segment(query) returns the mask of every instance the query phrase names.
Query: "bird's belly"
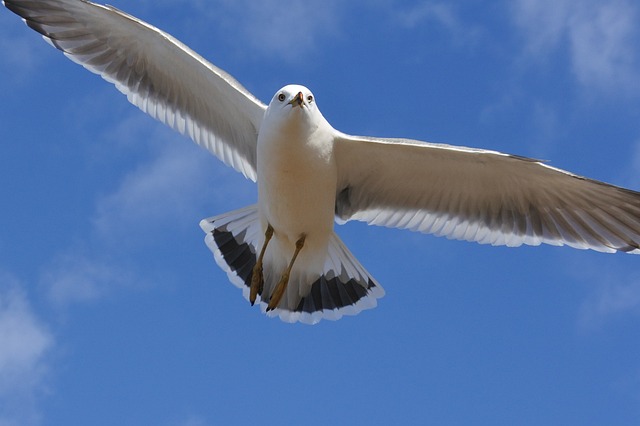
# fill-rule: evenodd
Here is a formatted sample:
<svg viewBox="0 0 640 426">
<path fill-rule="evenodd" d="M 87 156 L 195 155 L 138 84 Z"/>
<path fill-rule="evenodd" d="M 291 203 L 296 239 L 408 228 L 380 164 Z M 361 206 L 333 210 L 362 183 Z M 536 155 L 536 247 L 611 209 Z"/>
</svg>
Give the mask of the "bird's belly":
<svg viewBox="0 0 640 426">
<path fill-rule="evenodd" d="M 333 229 L 335 210 L 335 192 L 337 177 L 335 163 L 317 155 L 313 152 L 296 152 L 296 150 L 282 150 L 272 149 L 265 158 L 259 159 L 258 177 L 258 192 L 260 214 L 265 228 L 268 223 L 274 228 L 274 235 L 282 244 L 294 247 L 296 241 L 302 236 L 306 237 L 305 247 L 310 250 L 312 246 L 325 247 Z"/>
<path fill-rule="evenodd" d="M 259 188 L 259 202 L 262 216 L 274 229 L 277 236 L 287 237 L 293 243 L 304 234 L 310 239 L 315 238 L 320 235 L 329 235 L 333 228 L 335 203 L 335 178 L 332 179 L 331 173 L 325 173 L 321 170 L 303 169 L 277 169 L 266 172 Z"/>
</svg>

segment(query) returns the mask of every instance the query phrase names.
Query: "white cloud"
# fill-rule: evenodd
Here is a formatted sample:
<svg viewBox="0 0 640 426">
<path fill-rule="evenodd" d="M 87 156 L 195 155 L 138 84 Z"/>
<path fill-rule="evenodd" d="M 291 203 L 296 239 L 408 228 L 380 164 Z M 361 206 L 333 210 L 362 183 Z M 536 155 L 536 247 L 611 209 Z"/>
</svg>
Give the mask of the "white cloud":
<svg viewBox="0 0 640 426">
<path fill-rule="evenodd" d="M 89 258 L 82 254 L 81 250 L 75 249 L 57 257 L 44 268 L 41 283 L 48 293 L 49 300 L 55 307 L 63 307 L 73 303 L 94 301 L 108 294 L 116 288 L 126 286 L 138 281 L 132 272 L 126 268 L 100 258 L 98 253 L 96 258 Z"/>
<path fill-rule="evenodd" d="M 91 302 L 112 294 L 116 289 L 144 287 L 151 279 L 138 268 L 135 260 L 141 250 L 155 250 L 166 234 L 179 229 L 198 229 L 198 223 L 202 218 L 222 212 L 210 206 L 220 205 L 229 210 L 251 203 L 254 195 L 252 185 L 233 170 L 225 166 L 206 151 L 152 121 L 125 118 L 123 122 L 98 138 L 103 141 L 88 153 L 92 161 L 105 163 L 97 165 L 98 170 L 117 168 L 123 162 L 121 156 L 131 156 L 136 159 L 131 169 L 120 174 L 110 175 L 110 179 L 120 179 L 115 189 L 104 195 L 96 195 L 95 208 L 85 235 L 71 236 L 77 241 L 61 251 L 42 269 L 40 281 L 55 307 L 65 307 L 70 304 Z M 207 250 L 204 244 L 197 249 Z"/>
<path fill-rule="evenodd" d="M 397 17 L 401 25 L 406 27 L 412 29 L 418 25 L 435 23 L 441 26 L 451 34 L 455 42 L 473 42 L 479 37 L 481 32 L 479 28 L 461 20 L 457 11 L 452 4 L 433 1 L 424 1 L 409 9 L 397 12 Z M 394 4 L 392 7 L 397 8 Z"/>
<path fill-rule="evenodd" d="M 33 71 L 38 64 L 42 62 L 39 53 L 48 48 L 37 35 L 32 32 L 27 30 L 26 26 L 20 22 L 15 15 L 8 13 L 3 13 L 0 19 L 0 25 L 3 29 L 3 34 L 0 38 L 0 51 L 2 51 L 2 61 L 0 61 L 0 71 L 2 71 L 4 81 L 12 83 L 28 84 Z"/>
<path fill-rule="evenodd" d="M 120 184 L 114 192 L 98 198 L 90 232 L 80 238 L 80 242 L 60 253 L 42 270 L 41 282 L 48 294 L 50 300 L 56 307 L 63 307 L 73 303 L 84 303 L 96 300 L 113 293 L 114 289 L 144 285 L 145 278 L 136 272 L 136 265 L 127 262 L 127 257 L 138 250 L 147 249 L 155 234 L 161 234 L 164 227 L 170 226 L 185 220 L 186 212 L 191 212 L 202 202 L 198 198 L 206 177 L 207 153 L 201 150 L 181 150 L 173 144 L 165 144 L 156 156 L 139 166 L 131 172 L 124 175 Z"/>
<path fill-rule="evenodd" d="M 637 3 L 626 0 L 615 0 L 608 2 L 600 2 L 596 0 L 587 0 L 578 2 L 569 0 L 519 0 L 513 3 L 513 21 L 524 35 L 527 54 L 537 58 L 547 58 L 558 52 L 567 52 L 571 68 L 579 83 L 586 87 L 609 93 L 639 93 L 640 85 L 640 29 L 637 24 L 640 13 Z"/>
<path fill-rule="evenodd" d="M 200 416 L 192 415 L 185 420 L 177 424 L 180 426 L 206 426 L 207 424 L 206 420 Z"/>
<path fill-rule="evenodd" d="M 162 142 L 150 161 L 142 164 L 126 175 L 117 189 L 112 193 L 98 200 L 93 225 L 98 237 L 104 240 L 116 239 L 125 241 L 132 232 L 137 235 L 160 232 L 162 226 L 168 222 L 176 224 L 183 223 L 199 213 L 206 203 L 227 201 L 230 210 L 234 205 L 234 192 L 238 195 L 238 201 L 244 199 L 251 185 L 239 186 L 238 191 L 233 190 L 233 184 L 244 180 L 233 171 L 222 164 L 205 151 L 196 147 L 184 145 L 184 141 L 175 141 Z M 205 217 L 212 212 L 202 213 Z"/>
<path fill-rule="evenodd" d="M 569 23 L 574 71 L 582 84 L 587 85 L 595 84 L 606 89 L 620 87 L 631 87 L 636 91 L 639 87 L 637 79 L 640 75 L 638 71 L 638 50 L 640 46 L 639 32 L 637 23 L 639 18 L 637 7 L 624 1 L 615 3 L 600 3 L 595 7 L 582 14 L 573 17 Z"/>
<path fill-rule="evenodd" d="M 408 27 L 412 28 L 424 21 L 432 20 L 437 22 L 448 28 L 457 28 L 459 24 L 458 20 L 450 4 L 439 3 L 428 1 L 419 4 L 409 10 L 399 13 L 399 17 L 402 23 Z"/>
<path fill-rule="evenodd" d="M 550 0 L 517 0 L 512 4 L 514 23 L 523 31 L 526 38 L 526 46 L 530 53 L 537 54 L 544 54 L 548 50 L 557 47 L 562 40 L 567 23 L 568 10 L 568 3 L 563 0 L 554 1 Z"/>
<path fill-rule="evenodd" d="M 640 276 L 634 280 L 625 282 L 614 279 L 609 280 L 598 288 L 581 306 L 579 320 L 580 324 L 587 329 L 599 327 L 606 321 L 629 314 L 640 315 Z"/>
<path fill-rule="evenodd" d="M 0 38 L 0 47 L 3 53 L 3 67 L 9 75 L 20 75 L 25 72 L 32 70 L 38 61 L 31 39 L 35 37 L 31 34 L 28 36 L 19 36 L 4 38 Z M 10 74 L 8 70 L 11 70 Z"/>
<path fill-rule="evenodd" d="M 25 294 L 20 288 L 15 279 L 1 273 L 0 278 L 0 425 L 17 425 L 36 424 L 40 418 L 36 405 L 37 398 L 45 389 L 45 379 L 47 371 L 47 356 L 50 352 L 54 344 L 54 339 L 48 328 L 35 316 Z"/>
<path fill-rule="evenodd" d="M 115 235 L 119 238 L 123 236 L 133 227 L 145 227 L 148 223 L 157 224 L 164 218 L 177 220 L 183 215 L 184 211 L 193 208 L 205 179 L 207 165 L 213 166 L 213 162 L 208 159 L 205 151 L 185 150 L 174 144 L 165 144 L 161 152 L 151 161 L 140 166 L 132 172 L 125 176 L 119 188 L 113 193 L 99 200 L 94 225 L 99 234 L 105 238 Z"/>
<path fill-rule="evenodd" d="M 320 38 L 334 36 L 338 27 L 340 3 L 334 0 L 266 0 L 258 2 L 250 0 L 219 0 L 217 6 L 212 8 L 211 2 L 207 2 L 202 8 L 203 12 L 207 12 L 212 19 L 218 22 L 232 34 L 240 34 L 256 52 L 266 55 L 276 55 L 287 60 L 293 60 L 313 49 Z M 215 10 L 215 14 L 211 14 L 211 10 Z"/>
</svg>

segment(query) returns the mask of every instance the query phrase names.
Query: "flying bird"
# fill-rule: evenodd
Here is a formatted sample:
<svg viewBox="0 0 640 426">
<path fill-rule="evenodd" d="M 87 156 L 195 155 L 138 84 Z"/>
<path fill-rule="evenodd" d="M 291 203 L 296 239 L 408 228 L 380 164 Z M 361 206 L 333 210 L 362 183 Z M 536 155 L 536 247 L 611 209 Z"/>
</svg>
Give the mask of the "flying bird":
<svg viewBox="0 0 640 426">
<path fill-rule="evenodd" d="M 640 253 L 640 193 L 573 174 L 532 159 L 492 151 L 409 140 L 346 135 L 332 127 L 319 111 L 314 94 L 302 85 L 288 85 L 278 90 L 266 106 L 230 75 L 209 62 L 170 35 L 118 9 L 84 0 L 3 0 L 3 4 L 66 56 L 115 85 L 138 108 L 195 141 L 259 186 L 257 204 L 205 219 L 200 224 L 217 262 L 252 305 L 257 302 L 265 313 L 288 322 L 316 323 L 324 318 L 337 319 L 374 307 L 384 291 L 335 234 L 334 224 L 354 220 L 486 244 L 511 246 L 549 244 L 608 252 Z"/>
</svg>

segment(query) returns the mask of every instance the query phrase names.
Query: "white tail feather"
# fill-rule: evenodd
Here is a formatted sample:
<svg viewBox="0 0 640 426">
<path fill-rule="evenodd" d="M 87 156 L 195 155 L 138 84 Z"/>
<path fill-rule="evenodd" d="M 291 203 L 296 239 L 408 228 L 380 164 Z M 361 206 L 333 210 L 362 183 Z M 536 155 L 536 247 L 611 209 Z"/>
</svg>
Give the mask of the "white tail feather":
<svg viewBox="0 0 640 426">
<path fill-rule="evenodd" d="M 384 296 L 384 291 L 350 252 L 336 234 L 332 234 L 321 273 L 296 270 L 292 271 L 289 283 L 290 290 L 285 295 L 285 300 L 273 311 L 267 312 L 268 316 L 279 316 L 281 320 L 288 322 L 300 322 L 314 324 L 323 319 L 338 320 L 344 315 L 354 315 L 365 309 L 370 309 L 377 305 L 376 299 Z M 243 296 L 249 301 L 249 288 L 259 246 L 263 239 L 263 235 L 256 205 L 247 207 L 203 220 L 200 225 L 206 234 L 205 241 L 213 253 L 217 263 L 227 274 L 232 283 L 243 290 Z M 258 300 L 262 311 L 266 313 L 267 303 L 274 287 L 282 273 L 282 265 L 271 265 L 265 256 L 264 272 L 265 282 L 264 289 Z M 300 295 L 298 289 L 310 289 Z"/>
</svg>

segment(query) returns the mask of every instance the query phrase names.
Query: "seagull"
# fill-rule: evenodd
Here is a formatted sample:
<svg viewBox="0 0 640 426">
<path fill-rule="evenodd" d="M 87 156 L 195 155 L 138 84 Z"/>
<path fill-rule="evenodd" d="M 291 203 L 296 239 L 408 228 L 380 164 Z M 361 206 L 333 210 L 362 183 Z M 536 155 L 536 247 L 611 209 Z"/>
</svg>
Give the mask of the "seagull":
<svg viewBox="0 0 640 426">
<path fill-rule="evenodd" d="M 322 318 L 335 320 L 374 307 L 385 292 L 336 235 L 334 225 L 352 220 L 485 244 L 513 246 L 547 244 L 608 252 L 640 253 L 640 193 L 566 172 L 536 160 L 493 151 L 410 140 L 347 135 L 333 128 L 319 111 L 314 94 L 302 85 L 288 85 L 278 90 L 266 106 L 230 75 L 209 62 L 170 35 L 118 9 L 84 0 L 3 0 L 3 4 L 66 56 L 115 85 L 136 107 L 188 137 L 258 185 L 257 204 L 206 219 L 199 223 L 216 261 L 253 306 L 257 301 L 263 312 L 287 322 L 318 323 Z"/>
</svg>

